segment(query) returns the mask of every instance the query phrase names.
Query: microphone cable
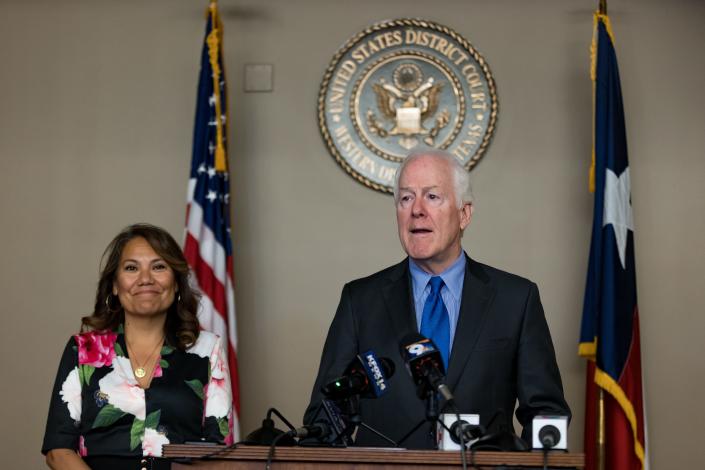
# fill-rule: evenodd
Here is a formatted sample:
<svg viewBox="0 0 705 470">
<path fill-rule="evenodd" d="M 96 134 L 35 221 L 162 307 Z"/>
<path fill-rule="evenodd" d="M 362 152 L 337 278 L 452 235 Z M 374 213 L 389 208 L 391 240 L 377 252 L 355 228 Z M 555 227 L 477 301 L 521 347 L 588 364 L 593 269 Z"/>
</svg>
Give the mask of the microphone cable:
<svg viewBox="0 0 705 470">
<path fill-rule="evenodd" d="M 544 470 L 548 470 L 548 455 L 550 450 L 557 445 L 560 440 L 560 431 L 556 427 L 551 424 L 547 424 L 539 430 L 539 439 L 542 445 L 543 455 L 543 466 Z"/>
<path fill-rule="evenodd" d="M 548 453 L 549 449 L 545 447 L 544 446 L 543 453 L 543 469 L 546 470 L 548 469 Z"/>
<path fill-rule="evenodd" d="M 458 435 L 460 442 L 461 465 L 463 470 L 467 470 L 467 463 L 466 448 L 464 432 L 460 432 Z M 462 421 L 460 414 L 460 410 L 458 408 L 455 404 L 454 400 L 449 400 L 445 403 L 443 408 L 449 407 L 455 415 L 458 422 Z M 451 430 L 445 426 L 445 424 L 441 421 L 444 428 L 451 434 Z"/>
<path fill-rule="evenodd" d="M 271 470 L 271 466 L 275 453 L 276 445 L 280 439 L 284 436 L 291 435 L 288 433 L 284 433 L 276 436 L 272 442 L 270 446 L 266 463 L 265 470 Z"/>
<path fill-rule="evenodd" d="M 247 443 L 244 441 L 238 441 L 196 458 L 187 458 L 189 464 L 195 460 L 211 460 L 231 450 L 236 449 L 239 445 Z M 266 419 L 270 420 L 272 414 L 276 415 L 280 420 L 286 424 L 289 429 L 295 430 L 294 426 L 275 408 L 271 407 L 267 412 Z M 272 447 L 284 436 L 290 435 L 287 433 L 283 433 L 276 436 L 272 443 Z M 188 462 L 179 462 L 183 464 Z"/>
<path fill-rule="evenodd" d="M 209 460 L 225 453 L 231 450 L 236 449 L 241 442 L 238 442 L 219 448 L 216 450 L 203 455 L 198 457 L 183 457 L 168 459 L 171 461 L 183 464 L 189 465 L 194 463 L 194 461 L 203 460 Z"/>
<path fill-rule="evenodd" d="M 466 449 L 464 432 L 461 432 L 459 437 L 460 441 L 461 455 L 461 462 L 463 470 L 467 470 L 467 466 Z M 456 418 L 458 421 L 462 420 L 458 409 L 453 404 L 453 408 L 456 408 Z"/>
</svg>

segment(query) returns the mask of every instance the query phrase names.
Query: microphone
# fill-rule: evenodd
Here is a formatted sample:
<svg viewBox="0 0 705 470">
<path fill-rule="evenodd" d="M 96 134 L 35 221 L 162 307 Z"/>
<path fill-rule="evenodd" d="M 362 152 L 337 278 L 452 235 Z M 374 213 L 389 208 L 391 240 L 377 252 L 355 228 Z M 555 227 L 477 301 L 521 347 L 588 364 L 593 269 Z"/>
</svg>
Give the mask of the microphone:
<svg viewBox="0 0 705 470">
<path fill-rule="evenodd" d="M 377 398 L 386 393 L 388 386 L 387 379 L 393 375 L 395 371 L 394 363 L 389 358 L 377 358 L 374 352 L 371 350 L 357 356 L 348 366 L 342 376 L 322 387 L 321 392 L 327 397 L 333 400 L 341 400 L 357 395 L 366 398 Z"/>
<path fill-rule="evenodd" d="M 539 440 L 543 447 L 544 448 L 552 448 L 556 446 L 560 442 L 561 434 L 559 430 L 554 426 L 549 424 L 542 427 L 539 431 Z"/>
<path fill-rule="evenodd" d="M 471 414 L 441 413 L 436 428 L 438 446 L 438 450 L 461 450 L 461 442 L 466 448 L 485 433 L 485 427 L 480 425 L 480 414 Z"/>
<path fill-rule="evenodd" d="M 567 450 L 567 429 L 568 417 L 557 415 L 538 415 L 533 418 L 532 425 L 532 447 L 535 449 L 542 449 Z"/>
<path fill-rule="evenodd" d="M 249 445 L 271 445 L 274 440 L 277 439 L 277 445 L 282 446 L 294 446 L 296 443 L 290 436 L 281 436 L 287 433 L 276 428 L 271 415 L 274 414 L 292 430 L 294 429 L 293 425 L 275 408 L 270 408 L 267 412 L 266 417 L 262 422 L 262 426 L 249 434 L 242 442 Z"/>
<path fill-rule="evenodd" d="M 328 437 L 331 433 L 331 429 L 325 422 L 320 421 L 316 423 L 311 425 L 305 425 L 296 429 L 289 431 L 287 434 L 293 437 L 301 439 L 310 438 L 317 438 L 322 440 Z"/>
<path fill-rule="evenodd" d="M 445 370 L 440 352 L 435 345 L 433 341 L 417 333 L 411 333 L 403 338 L 400 344 L 400 351 L 408 370 L 417 386 L 417 393 L 420 398 L 424 399 L 432 391 L 438 392 L 449 403 L 454 403 L 454 398 L 448 386 L 444 383 L 445 377 Z"/>
<path fill-rule="evenodd" d="M 466 444 L 473 440 L 480 438 L 485 434 L 485 430 L 481 425 L 475 424 L 471 424 L 466 421 L 461 419 L 462 420 L 456 420 L 450 427 L 450 436 L 453 442 L 457 444 L 461 444 L 461 436 L 463 437 L 462 441 L 466 443 Z"/>
<path fill-rule="evenodd" d="M 343 415 L 336 402 L 328 399 L 323 399 L 316 412 L 309 424 L 297 429 L 292 429 L 289 435 L 300 438 L 298 444 L 302 446 L 341 445 L 347 446 L 353 443 L 351 437 L 352 431 L 349 427 L 349 423 Z"/>
</svg>

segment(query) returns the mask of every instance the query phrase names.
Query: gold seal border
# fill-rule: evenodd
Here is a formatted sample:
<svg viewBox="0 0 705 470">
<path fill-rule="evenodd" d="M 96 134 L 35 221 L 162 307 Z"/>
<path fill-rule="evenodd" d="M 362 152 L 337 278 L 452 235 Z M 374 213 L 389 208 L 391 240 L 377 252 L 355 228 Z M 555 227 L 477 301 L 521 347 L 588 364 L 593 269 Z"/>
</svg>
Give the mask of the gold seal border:
<svg viewBox="0 0 705 470">
<path fill-rule="evenodd" d="M 426 28 L 446 34 L 461 44 L 473 57 L 480 66 L 486 77 L 489 91 L 492 101 L 488 125 L 482 142 L 476 152 L 465 166 L 468 171 L 472 170 L 480 160 L 488 147 L 495 130 L 498 112 L 498 102 L 495 82 L 489 67 L 483 56 L 463 37 L 450 28 L 428 20 L 404 18 L 376 23 L 353 36 L 340 47 L 330 62 L 326 70 L 320 86 L 318 100 L 318 111 L 319 129 L 329 151 L 340 166 L 357 181 L 372 189 L 388 194 L 393 194 L 393 189 L 370 180 L 351 167 L 338 151 L 325 124 L 325 99 L 328 85 L 341 57 L 363 38 L 373 33 L 389 28 L 410 26 Z"/>
</svg>

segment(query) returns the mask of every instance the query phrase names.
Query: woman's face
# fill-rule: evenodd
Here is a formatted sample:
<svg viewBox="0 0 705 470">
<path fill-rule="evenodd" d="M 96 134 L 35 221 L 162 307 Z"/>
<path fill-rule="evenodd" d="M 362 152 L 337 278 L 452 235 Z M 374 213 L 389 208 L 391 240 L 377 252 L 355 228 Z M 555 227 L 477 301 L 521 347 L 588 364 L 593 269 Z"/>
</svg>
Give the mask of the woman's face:
<svg viewBox="0 0 705 470">
<path fill-rule="evenodd" d="M 173 302 L 178 288 L 176 284 L 173 269 L 154 250 L 148 242 L 142 237 L 137 237 L 130 240 L 123 249 L 113 285 L 113 294 L 118 297 L 127 317 L 131 315 L 140 316 L 150 316 L 164 314 Z"/>
</svg>

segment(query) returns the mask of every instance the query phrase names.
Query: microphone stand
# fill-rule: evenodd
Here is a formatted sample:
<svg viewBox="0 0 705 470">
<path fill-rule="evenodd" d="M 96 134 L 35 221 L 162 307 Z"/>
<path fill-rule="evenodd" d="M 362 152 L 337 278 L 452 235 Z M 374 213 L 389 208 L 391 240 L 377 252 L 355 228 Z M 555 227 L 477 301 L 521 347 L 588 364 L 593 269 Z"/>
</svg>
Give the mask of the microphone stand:
<svg viewBox="0 0 705 470">
<path fill-rule="evenodd" d="M 354 395 L 342 401 L 343 411 L 348 416 L 348 423 L 343 433 L 346 436 L 351 437 L 357 427 L 361 427 L 371 432 L 389 443 L 394 447 L 398 447 L 398 444 L 390 438 L 374 428 L 363 422 L 360 412 L 360 395 Z"/>
<path fill-rule="evenodd" d="M 421 389 L 419 395 L 421 395 L 425 392 L 426 396 L 425 400 L 426 404 L 426 416 L 399 441 L 398 446 L 400 446 L 426 422 L 430 422 L 431 424 L 438 423 L 449 433 L 451 433 L 450 428 L 441 420 L 439 420 L 438 401 L 438 394 L 433 390 L 427 390 Z M 463 434 L 459 435 L 460 443 L 461 463 L 463 469 L 467 469 L 466 453 L 466 445 Z M 446 401 L 443 408 L 449 405 L 452 405 L 458 421 L 460 421 L 460 415 L 458 409 L 452 401 Z M 471 450 L 471 458 L 474 462 L 474 454 Z"/>
<path fill-rule="evenodd" d="M 439 422 L 438 401 L 438 396 L 432 389 L 427 391 L 424 390 L 425 394 L 426 411 L 425 418 L 423 419 L 408 432 L 398 443 L 399 447 L 426 422 L 435 423 Z"/>
</svg>

